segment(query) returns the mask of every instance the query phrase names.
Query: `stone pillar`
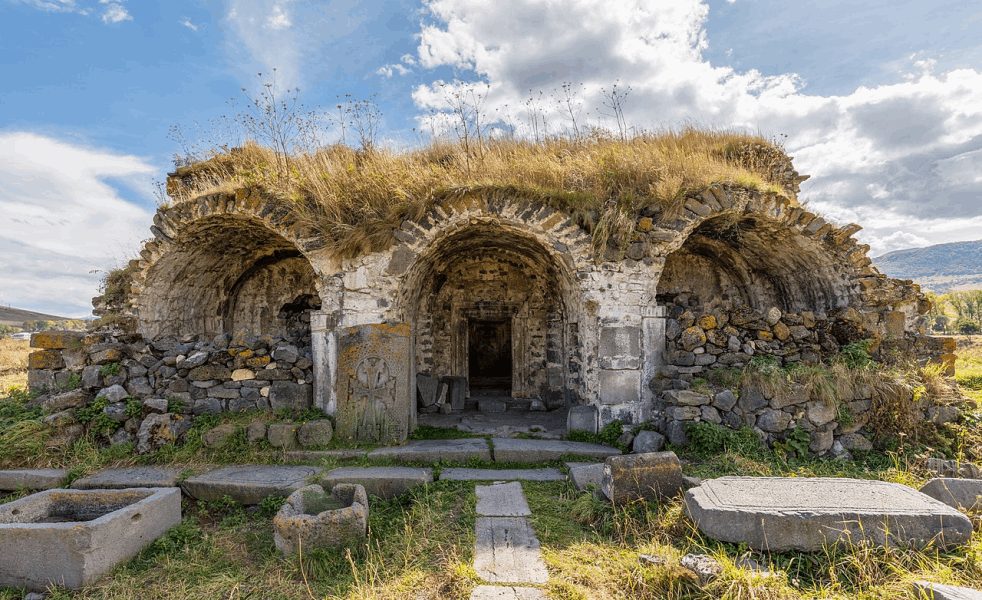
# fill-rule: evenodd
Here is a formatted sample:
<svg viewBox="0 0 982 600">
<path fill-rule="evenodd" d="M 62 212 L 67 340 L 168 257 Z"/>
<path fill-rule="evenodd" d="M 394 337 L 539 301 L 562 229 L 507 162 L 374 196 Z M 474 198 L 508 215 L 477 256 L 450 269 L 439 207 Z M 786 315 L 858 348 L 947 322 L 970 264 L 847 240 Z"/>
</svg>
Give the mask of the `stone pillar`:
<svg viewBox="0 0 982 600">
<path fill-rule="evenodd" d="M 336 380 L 338 351 L 336 326 L 338 317 L 334 314 L 314 310 L 311 314 L 311 335 L 314 384 L 314 405 L 327 414 L 337 416 Z"/>
<path fill-rule="evenodd" d="M 654 398 L 654 394 L 649 387 L 649 383 L 654 376 L 657 369 L 665 364 L 666 332 L 666 309 L 662 306 L 647 306 L 641 308 L 642 318 L 642 352 L 643 358 L 641 384 L 641 397 L 645 411 L 649 411 Z"/>
</svg>

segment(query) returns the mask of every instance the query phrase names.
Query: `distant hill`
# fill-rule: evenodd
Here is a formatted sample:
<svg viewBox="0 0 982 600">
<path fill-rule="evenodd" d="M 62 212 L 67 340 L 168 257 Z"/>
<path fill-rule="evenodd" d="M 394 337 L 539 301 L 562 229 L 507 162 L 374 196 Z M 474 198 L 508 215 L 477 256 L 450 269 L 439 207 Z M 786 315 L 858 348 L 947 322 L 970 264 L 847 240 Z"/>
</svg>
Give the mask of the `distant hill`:
<svg viewBox="0 0 982 600">
<path fill-rule="evenodd" d="M 910 279 L 921 285 L 922 290 L 943 293 L 956 290 L 973 289 L 982 289 L 982 240 L 950 243 L 920 248 L 916 248 L 894 251 L 873 259 L 873 264 L 883 273 L 893 278 Z"/>
<path fill-rule="evenodd" d="M 58 316 L 35 312 L 22 309 L 0 306 L 0 324 L 20 327 L 24 322 L 29 320 L 33 321 L 37 320 L 52 321 L 63 321 L 74 320 L 69 317 Z"/>
</svg>

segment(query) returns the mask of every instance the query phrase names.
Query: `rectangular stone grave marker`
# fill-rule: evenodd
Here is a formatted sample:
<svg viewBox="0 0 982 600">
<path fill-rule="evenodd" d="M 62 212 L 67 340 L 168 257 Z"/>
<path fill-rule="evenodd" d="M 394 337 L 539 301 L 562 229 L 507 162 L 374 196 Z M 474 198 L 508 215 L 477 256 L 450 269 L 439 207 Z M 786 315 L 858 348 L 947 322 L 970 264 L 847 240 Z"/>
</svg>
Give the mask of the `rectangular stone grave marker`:
<svg viewBox="0 0 982 600">
<path fill-rule="evenodd" d="M 257 504 L 266 497 L 272 495 L 287 497 L 294 491 L 307 484 L 307 479 L 322 472 L 324 468 L 309 466 L 246 466 L 224 467 L 211 472 L 186 479 L 182 484 L 185 493 L 199 500 L 213 501 L 220 500 L 226 495 L 243 504 Z"/>
<path fill-rule="evenodd" d="M 31 490 L 41 490 L 54 488 L 59 486 L 68 472 L 63 469 L 33 469 L 29 470 L 0 470 L 0 491 L 14 491 L 22 487 Z"/>
<path fill-rule="evenodd" d="M 719 541 L 743 543 L 758 551 L 815 551 L 835 542 L 856 543 L 865 540 L 879 546 L 899 544 L 923 545 L 931 541 L 942 548 L 966 543 L 972 534 L 972 525 L 968 517 L 936 500 L 900 484 L 877 481 L 830 478 L 725 477 L 706 481 L 685 493 L 685 510 L 704 534 Z"/>
<path fill-rule="evenodd" d="M 408 437 L 410 421 L 416 404 L 415 391 L 410 389 L 411 374 L 410 369 L 411 342 L 409 324 L 369 324 L 340 329 L 338 346 L 337 387 L 338 408 L 336 417 L 338 437 L 342 439 L 385 443 L 403 441 Z"/>
</svg>

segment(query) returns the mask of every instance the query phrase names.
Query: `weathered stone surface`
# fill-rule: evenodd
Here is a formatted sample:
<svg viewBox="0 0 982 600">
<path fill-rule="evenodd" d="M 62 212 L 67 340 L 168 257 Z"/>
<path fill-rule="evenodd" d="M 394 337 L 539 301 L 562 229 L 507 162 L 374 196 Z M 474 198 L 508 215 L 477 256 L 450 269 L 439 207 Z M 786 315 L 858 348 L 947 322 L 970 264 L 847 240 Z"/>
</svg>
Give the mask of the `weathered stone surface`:
<svg viewBox="0 0 982 600">
<path fill-rule="evenodd" d="M 640 366 L 641 348 L 641 327 L 631 327 L 619 326 L 617 327 L 604 327 L 600 329 L 599 363 L 602 369 L 636 369 Z"/>
<path fill-rule="evenodd" d="M 85 332 L 67 331 L 46 331 L 35 333 L 31 337 L 30 346 L 34 348 L 49 349 L 68 349 L 82 346 L 87 335 Z"/>
<path fill-rule="evenodd" d="M 59 487 L 67 473 L 66 469 L 27 469 L 23 470 L 0 470 L 0 491 L 15 491 L 21 488 L 32 490 L 44 490 Z"/>
<path fill-rule="evenodd" d="M 118 564 L 131 558 L 173 526 L 181 523 L 181 493 L 175 488 L 139 490 L 48 490 L 0 506 L 0 546 L 3 550 L 0 566 L 0 587 L 24 588 L 44 592 L 50 585 L 75 589 L 89 584 Z"/>
<path fill-rule="evenodd" d="M 220 500 L 226 495 L 243 504 L 257 504 L 264 498 L 270 495 L 287 497 L 294 491 L 306 485 L 306 480 L 319 474 L 324 470 L 320 467 L 304 466 L 231 466 L 188 478 L 180 485 L 185 493 L 194 498 L 207 501 Z"/>
<path fill-rule="evenodd" d="M 561 481 L 566 479 L 565 475 L 557 469 L 553 468 L 529 469 L 505 469 L 501 470 L 493 469 L 449 468 L 444 468 L 440 475 L 440 480 L 475 481 L 507 481 L 512 480 L 535 481 Z"/>
<path fill-rule="evenodd" d="M 640 394 L 640 371 L 634 370 L 600 370 L 600 399 L 602 404 L 626 404 L 638 402 Z"/>
<path fill-rule="evenodd" d="M 925 465 L 927 470 L 943 477 L 960 477 L 976 479 L 982 479 L 982 468 L 971 463 L 937 458 L 927 458 Z"/>
<path fill-rule="evenodd" d="M 920 492 L 957 509 L 972 511 L 982 510 L 982 480 L 976 479 L 935 478 L 931 480 L 922 487 Z"/>
<path fill-rule="evenodd" d="M 168 400 L 163 398 L 148 398 L 143 401 L 143 411 L 144 415 L 151 414 L 164 414 L 167 412 L 168 404 Z"/>
<path fill-rule="evenodd" d="M 706 333 L 699 326 L 693 326 L 684 330 L 680 338 L 679 343 L 686 351 L 691 351 L 696 348 L 704 345 L 707 341 Z"/>
<path fill-rule="evenodd" d="M 86 406 L 90 397 L 87 393 L 81 390 L 75 390 L 45 398 L 40 402 L 40 406 L 46 410 L 53 412 L 61 411 L 72 408 L 80 408 Z"/>
<path fill-rule="evenodd" d="M 688 390 L 669 390 L 662 395 L 666 403 L 673 404 L 679 406 L 699 406 L 708 405 L 711 400 L 709 396 Z"/>
<path fill-rule="evenodd" d="M 258 422 L 254 422 L 249 424 L 246 429 L 246 438 L 249 444 L 255 444 L 265 439 L 267 434 L 267 427 L 266 423 L 260 421 Z"/>
<path fill-rule="evenodd" d="M 463 410 L 465 407 L 467 383 L 467 378 L 455 376 L 443 378 L 448 383 L 450 403 L 453 410 Z"/>
<path fill-rule="evenodd" d="M 665 409 L 665 414 L 668 419 L 672 421 L 682 421 L 693 420 L 701 416 L 701 411 L 699 407 L 691 406 L 670 406 Z"/>
<path fill-rule="evenodd" d="M 700 585 L 704 586 L 719 577 L 723 570 L 719 562 L 711 556 L 700 554 L 687 554 L 679 561 L 682 567 L 694 573 L 698 580 Z"/>
<path fill-rule="evenodd" d="M 661 451 L 664 447 L 666 439 L 663 435 L 655 431 L 640 430 L 634 440 L 633 447 L 633 453 L 638 454 L 657 452 Z"/>
<path fill-rule="evenodd" d="M 594 463 L 569 467 L 569 478 L 578 491 L 585 491 L 590 485 L 600 488 L 603 475 L 604 463 Z"/>
<path fill-rule="evenodd" d="M 322 446 L 330 443 L 333 436 L 333 427 L 330 420 L 322 419 L 323 420 L 309 421 L 301 426 L 298 432 L 298 440 L 301 446 L 305 447 L 316 446 Z"/>
<path fill-rule="evenodd" d="M 737 399 L 731 390 L 725 390 L 718 393 L 713 397 L 712 405 L 718 409 L 724 411 L 729 411 L 736 405 Z"/>
<path fill-rule="evenodd" d="M 167 413 L 165 414 L 151 414 L 144 419 L 137 434 L 137 453 L 142 454 L 147 454 L 159 449 L 165 445 L 174 443 L 190 429 L 192 421 L 181 415 Z"/>
<path fill-rule="evenodd" d="M 224 380 L 231 378 L 231 369 L 218 365 L 205 365 L 195 368 L 190 371 L 187 378 L 192 381 Z"/>
<path fill-rule="evenodd" d="M 933 541 L 942 547 L 965 543 L 971 535 L 972 525 L 968 518 L 952 508 L 902 485 L 877 481 L 825 478 L 786 478 L 724 477 L 707 481 L 685 493 L 685 510 L 703 533 L 715 540 L 746 544 L 755 550 L 772 552 L 793 550 L 814 551 L 837 541 L 856 543 L 863 540 L 879 545 L 889 544 L 921 544 Z"/>
<path fill-rule="evenodd" d="M 237 426 L 230 424 L 223 425 L 220 425 L 204 433 L 201 438 L 205 446 L 212 447 L 220 446 L 236 432 Z"/>
<path fill-rule="evenodd" d="M 287 555 L 306 550 L 321 548 L 338 548 L 367 538 L 369 508 L 366 490 L 359 484 L 338 484 L 328 493 L 318 484 L 303 487 L 290 494 L 286 502 L 273 519 L 274 545 L 281 554 Z"/>
<path fill-rule="evenodd" d="M 300 355 L 297 347 L 289 344 L 285 344 L 276 347 L 271 354 L 272 359 L 276 361 L 291 364 L 296 363 Z"/>
<path fill-rule="evenodd" d="M 337 436 L 342 439 L 388 443 L 403 441 L 408 437 L 411 409 L 416 400 L 410 389 L 411 374 L 410 325 L 389 323 L 356 326 L 339 330 L 336 394 L 339 400 L 336 418 Z"/>
<path fill-rule="evenodd" d="M 621 454 L 621 450 L 600 444 L 554 440 L 542 440 L 503 438 L 492 438 L 492 443 L 494 450 L 494 461 L 499 462 L 537 462 L 557 459 L 567 454 L 598 460 Z"/>
<path fill-rule="evenodd" d="M 666 424 L 666 436 L 668 443 L 677 446 L 683 446 L 689 444 L 689 439 L 685 427 L 685 421 L 673 420 Z"/>
<path fill-rule="evenodd" d="M 240 381 L 251 380 L 256 378 L 255 372 L 249 369 L 243 369 L 237 369 L 232 372 L 231 377 L 231 381 Z"/>
<path fill-rule="evenodd" d="M 507 406 L 504 401 L 496 398 L 478 398 L 478 411 L 484 413 L 491 413 L 498 414 L 506 412 Z"/>
<path fill-rule="evenodd" d="M 325 459 L 333 461 L 367 457 L 367 450 L 357 449 L 336 449 L 334 450 L 298 450 L 285 452 L 285 458 L 287 461 L 311 464 L 318 464 L 323 463 Z"/>
<path fill-rule="evenodd" d="M 355 483 L 363 486 L 367 493 L 373 495 L 388 499 L 398 496 L 415 487 L 433 482 L 432 469 L 426 468 L 402 467 L 340 467 L 332 470 L 324 475 L 321 479 L 322 486 L 331 487 L 340 483 Z"/>
<path fill-rule="evenodd" d="M 483 585 L 475 588 L 470 596 L 470 600 L 548 600 L 545 594 L 542 590 L 535 588 L 503 586 L 491 586 Z"/>
<path fill-rule="evenodd" d="M 642 500 L 650 500 L 676 496 L 682 492 L 682 479 L 681 466 L 677 457 L 673 452 L 656 452 L 652 453 L 608 457 L 605 462 L 601 484 L 602 491 L 613 504 L 620 505 Z"/>
<path fill-rule="evenodd" d="M 929 600 L 982 600 L 982 591 L 964 587 L 954 586 L 923 581 L 915 581 L 913 585 L 913 589 L 918 599 Z"/>
<path fill-rule="evenodd" d="M 207 414 L 217 414 L 222 412 L 222 405 L 219 399 L 211 397 L 196 399 L 191 411 L 196 415 Z"/>
<path fill-rule="evenodd" d="M 39 350 L 30 353 L 28 357 L 28 368 L 32 370 L 55 370 L 63 368 L 65 365 L 61 353 L 47 350 Z"/>
<path fill-rule="evenodd" d="M 130 396 L 123 386 L 117 384 L 100 390 L 96 396 L 96 398 L 104 397 L 111 403 L 119 402 Z"/>
<path fill-rule="evenodd" d="M 757 418 L 756 426 L 766 432 L 776 433 L 785 431 L 792 417 L 791 415 L 783 411 L 767 408 Z"/>
<path fill-rule="evenodd" d="M 836 407 L 829 403 L 818 401 L 815 401 L 806 403 L 806 411 L 808 419 L 816 426 L 821 426 L 835 419 L 837 415 Z"/>
<path fill-rule="evenodd" d="M 275 448 L 283 448 L 290 449 L 297 446 L 297 431 L 300 427 L 294 423 L 287 422 L 285 423 L 273 423 L 268 426 L 267 431 L 267 438 L 271 446 Z"/>
<path fill-rule="evenodd" d="M 739 407 L 743 410 L 744 414 L 751 414 L 768 405 L 768 401 L 757 387 L 753 386 L 745 386 L 740 392 L 740 397 L 737 403 Z"/>
<path fill-rule="evenodd" d="M 476 524 L 476 534 L 474 567 L 479 577 L 490 583 L 522 583 L 545 584 L 548 579 L 548 573 L 541 555 L 540 545 L 527 519 L 522 517 L 478 517 Z"/>
<path fill-rule="evenodd" d="M 492 517 L 513 517 L 530 516 L 531 512 L 526 500 L 520 482 L 511 482 L 485 486 L 476 486 L 477 504 L 476 511 L 478 515 Z"/>
<path fill-rule="evenodd" d="M 74 482 L 71 487 L 77 489 L 113 489 L 178 487 L 180 478 L 184 469 L 180 467 L 151 466 L 104 469 Z"/>
<path fill-rule="evenodd" d="M 418 374 L 416 379 L 417 385 L 417 390 L 420 403 L 423 406 L 431 406 L 436 404 L 437 398 L 436 399 L 439 382 L 437 378 L 431 377 L 426 375 Z"/>
<path fill-rule="evenodd" d="M 312 403 L 312 387 L 308 384 L 300 384 L 290 381 L 273 381 L 270 386 L 269 399 L 270 405 L 273 410 L 285 409 L 301 411 L 310 407 Z"/>
<path fill-rule="evenodd" d="M 857 433 L 853 433 L 851 434 L 843 435 L 838 440 L 845 449 L 852 450 L 869 451 L 873 449 L 872 443 L 865 437 Z"/>
<path fill-rule="evenodd" d="M 598 412 L 596 407 L 591 405 L 576 405 L 569 409 L 567 417 L 567 431 L 584 431 L 590 433 L 597 433 L 598 429 Z"/>
</svg>

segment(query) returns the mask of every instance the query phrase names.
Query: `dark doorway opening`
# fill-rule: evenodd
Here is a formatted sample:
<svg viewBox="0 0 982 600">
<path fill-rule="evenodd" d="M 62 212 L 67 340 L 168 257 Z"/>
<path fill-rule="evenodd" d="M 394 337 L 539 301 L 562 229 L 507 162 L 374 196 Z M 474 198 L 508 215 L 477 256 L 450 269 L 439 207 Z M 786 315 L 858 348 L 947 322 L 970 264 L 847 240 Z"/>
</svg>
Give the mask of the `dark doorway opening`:
<svg viewBox="0 0 982 600">
<path fill-rule="evenodd" d="M 510 395 L 512 384 L 512 341 L 511 320 L 469 320 L 468 325 L 468 372 L 471 395 Z"/>
</svg>

